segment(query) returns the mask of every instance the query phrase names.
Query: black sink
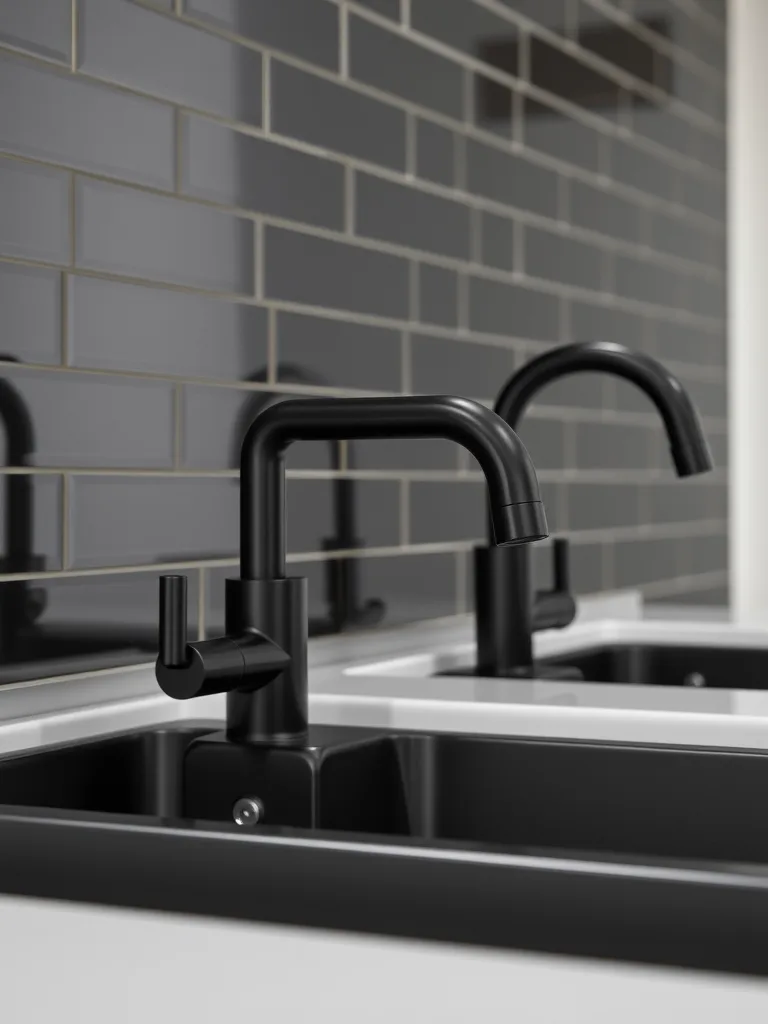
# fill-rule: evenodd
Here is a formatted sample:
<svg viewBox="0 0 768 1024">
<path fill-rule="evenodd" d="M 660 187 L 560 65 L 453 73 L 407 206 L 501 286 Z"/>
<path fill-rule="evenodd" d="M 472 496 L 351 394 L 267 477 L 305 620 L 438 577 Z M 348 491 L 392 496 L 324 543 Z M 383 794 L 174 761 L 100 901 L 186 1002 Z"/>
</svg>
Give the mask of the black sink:
<svg viewBox="0 0 768 1024">
<path fill-rule="evenodd" d="M 563 669 L 567 666 L 579 671 L 586 681 L 658 686 L 679 686 L 742 689 L 768 689 L 768 648 L 725 647 L 688 645 L 680 646 L 654 644 L 618 643 L 592 647 L 567 654 L 543 659 L 540 664 L 543 669 Z"/>
<path fill-rule="evenodd" d="M 768 842 L 763 795 L 768 787 L 768 752 L 403 732 L 337 727 L 312 727 L 309 746 L 300 753 L 226 745 L 217 722 L 188 722 L 0 757 L 0 891 L 317 927 L 634 960 L 768 975 Z M 243 829 L 233 822 L 233 806 L 244 796 L 260 801 L 264 816 L 257 826 Z"/>
<path fill-rule="evenodd" d="M 266 751 L 226 744 L 213 722 L 162 727 L 0 759 L 0 804 L 159 819 L 171 824 L 187 819 L 233 824 L 233 807 L 241 797 L 256 797 L 263 807 L 263 824 L 270 827 L 329 830 L 516 850 L 534 849 L 768 864 L 768 834 L 763 815 L 764 794 L 768 788 L 768 753 L 573 741 L 391 733 L 341 727 L 313 727 L 308 748 L 298 761 L 277 749 Z"/>
</svg>

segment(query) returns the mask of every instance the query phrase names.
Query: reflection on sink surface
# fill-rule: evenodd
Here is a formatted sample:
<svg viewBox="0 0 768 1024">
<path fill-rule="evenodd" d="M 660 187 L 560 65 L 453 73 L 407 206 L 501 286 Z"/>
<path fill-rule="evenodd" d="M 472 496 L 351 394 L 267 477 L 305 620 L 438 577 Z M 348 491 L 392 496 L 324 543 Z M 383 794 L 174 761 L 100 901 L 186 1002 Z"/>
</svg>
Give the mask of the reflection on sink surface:
<svg viewBox="0 0 768 1024">
<path fill-rule="evenodd" d="M 596 682 L 619 683 L 654 686 L 682 686 L 739 689 L 768 689 L 768 649 L 737 647 L 690 645 L 679 646 L 635 643 L 617 643 L 592 647 L 544 659 L 541 664 L 548 667 L 570 666 L 580 670 L 585 680 Z"/>
<path fill-rule="evenodd" d="M 221 741 L 221 762 L 217 765 L 215 722 L 161 727 L 0 759 L 0 804 L 41 808 L 111 815 L 139 815 L 170 824 L 182 818 L 232 823 L 232 806 L 243 796 L 256 797 L 264 807 L 264 827 L 317 829 L 415 839 L 431 844 L 525 852 L 548 850 L 570 855 L 582 852 L 619 857 L 675 858 L 768 864 L 768 833 L 763 825 L 762 802 L 768 779 L 768 755 L 756 752 L 566 741 L 400 733 L 340 727 L 315 727 L 299 762 L 276 749 L 235 748 Z"/>
</svg>

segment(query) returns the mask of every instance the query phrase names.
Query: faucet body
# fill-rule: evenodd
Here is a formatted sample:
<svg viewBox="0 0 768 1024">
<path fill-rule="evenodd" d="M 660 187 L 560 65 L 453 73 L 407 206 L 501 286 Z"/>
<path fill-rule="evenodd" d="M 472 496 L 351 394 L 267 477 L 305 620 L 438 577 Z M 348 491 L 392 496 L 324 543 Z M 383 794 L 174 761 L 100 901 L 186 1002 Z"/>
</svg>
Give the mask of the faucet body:
<svg viewBox="0 0 768 1024">
<path fill-rule="evenodd" d="M 491 676 L 530 677 L 533 673 L 532 634 L 536 629 L 561 628 L 570 624 L 575 614 L 575 603 L 567 589 L 567 551 L 562 542 L 555 542 L 555 585 L 552 591 L 539 594 L 533 593 L 530 554 L 528 550 L 496 549 L 489 545 L 474 549 L 474 568 L 476 606 L 477 674 Z M 560 377 L 577 372 L 606 372 L 627 380 L 639 387 L 655 405 L 665 427 L 677 476 L 689 476 L 712 469 L 711 455 L 693 403 L 681 383 L 656 360 L 617 344 L 606 342 L 582 342 L 555 348 L 528 363 L 512 376 L 498 396 L 494 410 L 515 430 L 527 406 L 538 391 Z"/>
<path fill-rule="evenodd" d="M 241 578 L 226 580 L 226 637 L 186 644 L 183 586 L 170 577 L 161 578 L 161 648 L 155 673 L 164 692 L 179 699 L 219 692 L 227 692 L 227 737 L 234 741 L 268 745 L 301 746 L 307 735 L 307 646 L 306 579 L 286 576 L 284 453 L 294 441 L 398 437 L 441 437 L 459 442 L 477 458 L 486 477 L 494 542 L 501 545 L 525 544 L 548 534 L 535 471 L 523 443 L 501 418 L 477 403 L 461 398 L 436 396 L 394 398 L 289 400 L 270 406 L 255 419 L 243 440 L 241 466 Z"/>
</svg>

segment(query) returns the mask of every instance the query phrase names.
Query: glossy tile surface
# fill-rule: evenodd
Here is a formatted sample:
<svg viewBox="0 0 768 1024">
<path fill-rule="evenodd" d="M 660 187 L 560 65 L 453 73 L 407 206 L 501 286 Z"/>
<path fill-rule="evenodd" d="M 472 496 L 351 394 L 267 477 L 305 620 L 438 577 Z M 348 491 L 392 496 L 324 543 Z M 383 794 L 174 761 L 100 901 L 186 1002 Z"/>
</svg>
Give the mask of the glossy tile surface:
<svg viewBox="0 0 768 1024">
<path fill-rule="evenodd" d="M 0 54 L 0 95 L 14 97 L 14 103 L 4 102 L 0 107 L 0 149 L 23 156 L 59 162 L 66 165 L 159 187 L 171 187 L 173 178 L 173 112 L 169 106 L 109 88 L 6 54 Z"/>
<path fill-rule="evenodd" d="M 220 606 L 211 594 L 237 557 L 239 448 L 247 426 L 270 402 L 298 397 L 453 392 L 492 402 L 508 374 L 555 343 L 590 338 L 616 340 L 669 363 L 699 407 L 718 469 L 711 478 L 678 483 L 658 417 L 645 396 L 624 382 L 584 373 L 562 380 L 538 395 L 518 428 L 539 470 L 551 527 L 568 532 L 574 587 L 579 594 L 639 584 L 649 599 L 712 603 L 727 585 L 726 78 L 727 19 L 723 1 L 598 3 L 594 0 L 369 0 L 350 4 L 327 0 L 78 0 L 74 26 L 70 0 L 0 0 L 0 298 L 4 327 L 0 358 L 6 463 L 28 472 L 7 474 L 5 552 L 0 578 L 0 682 L 33 676 L 66 650 L 69 667 L 142 659 L 155 644 L 157 565 L 190 566 L 193 628 L 213 629 Z M 339 533 L 333 504 L 349 487 L 338 468 L 353 473 L 355 569 L 360 597 L 386 600 L 384 625 L 468 607 L 469 544 L 484 532 L 485 487 L 477 464 L 461 447 L 436 439 L 295 444 L 288 450 L 290 543 L 311 580 L 313 617 L 322 619 L 334 567 L 324 559 L 328 540 Z M 550 548 L 541 544 L 531 553 L 537 587 L 550 582 Z M 41 656 L 29 646 L 38 623 L 61 629 Z M 7 580 L 12 571 L 42 575 L 40 581 Z M 21 641 L 10 645 L 14 607 Z"/>
<path fill-rule="evenodd" d="M 77 182 L 76 263 L 80 267 L 136 277 L 149 278 L 224 292 L 254 294 L 254 228 L 250 221 L 217 210 L 185 203 L 179 200 L 82 179 Z"/>
</svg>

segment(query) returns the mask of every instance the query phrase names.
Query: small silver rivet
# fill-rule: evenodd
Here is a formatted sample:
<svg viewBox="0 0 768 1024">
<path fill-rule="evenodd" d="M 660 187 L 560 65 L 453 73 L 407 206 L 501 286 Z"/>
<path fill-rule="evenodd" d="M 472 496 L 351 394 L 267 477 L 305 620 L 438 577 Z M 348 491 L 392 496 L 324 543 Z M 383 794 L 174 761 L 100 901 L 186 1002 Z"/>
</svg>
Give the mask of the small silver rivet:
<svg viewBox="0 0 768 1024">
<path fill-rule="evenodd" d="M 242 797 L 235 802 L 232 811 L 232 816 L 234 821 L 238 826 L 245 827 L 253 827 L 257 825 L 263 817 L 264 813 L 264 809 L 262 804 L 256 797 Z"/>
<path fill-rule="evenodd" d="M 683 685 L 691 687 L 702 688 L 706 686 L 706 678 L 701 672 L 692 672 L 684 677 Z"/>
</svg>

